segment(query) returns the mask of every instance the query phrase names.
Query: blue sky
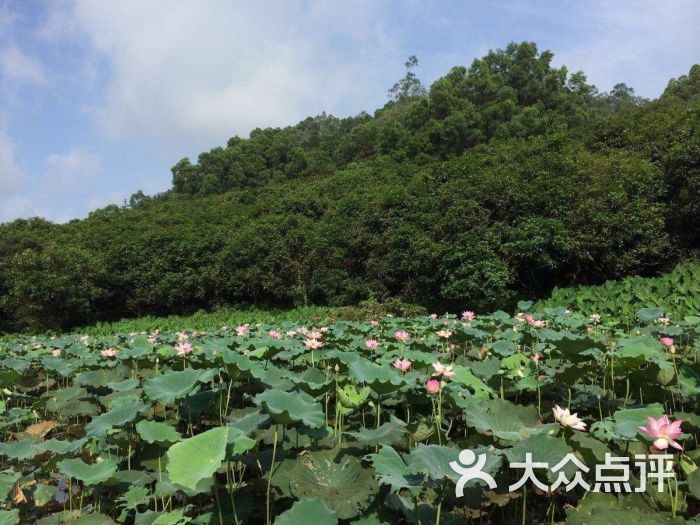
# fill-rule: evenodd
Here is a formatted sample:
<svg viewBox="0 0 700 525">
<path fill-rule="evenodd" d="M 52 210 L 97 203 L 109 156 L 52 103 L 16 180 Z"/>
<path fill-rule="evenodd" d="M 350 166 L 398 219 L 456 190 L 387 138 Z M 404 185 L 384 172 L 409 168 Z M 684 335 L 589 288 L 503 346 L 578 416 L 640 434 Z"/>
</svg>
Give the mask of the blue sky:
<svg viewBox="0 0 700 525">
<path fill-rule="evenodd" d="M 0 0 L 0 221 L 37 215 L 59 222 L 82 217 L 95 208 L 122 201 L 139 188 L 150 195 L 170 188 L 170 167 L 185 155 L 195 159 L 198 153 L 224 143 L 232 135 L 246 136 L 255 127 L 288 125 L 323 111 L 343 116 L 376 109 L 387 100 L 387 90 L 403 73 L 403 63 L 410 53 L 419 57 L 418 75 L 427 85 L 455 65 L 467 65 L 476 57 L 513 41 L 529 40 L 555 53 L 555 62 L 583 72 L 603 92 L 622 80 L 646 98 L 660 95 L 669 78 L 684 75 L 700 58 L 700 2 L 693 0 L 590 2 L 405 1 L 297 2 L 291 0 L 255 2 L 152 0 L 71 0 L 54 2 Z"/>
</svg>

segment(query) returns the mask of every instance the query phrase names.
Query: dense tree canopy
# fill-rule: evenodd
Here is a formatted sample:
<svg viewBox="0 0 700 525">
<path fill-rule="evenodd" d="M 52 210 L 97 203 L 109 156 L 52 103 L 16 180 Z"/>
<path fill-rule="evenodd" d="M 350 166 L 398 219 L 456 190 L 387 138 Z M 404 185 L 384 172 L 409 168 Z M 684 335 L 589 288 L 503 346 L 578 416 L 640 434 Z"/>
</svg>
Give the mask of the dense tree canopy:
<svg viewBox="0 0 700 525">
<path fill-rule="evenodd" d="M 660 99 L 647 102 L 622 83 L 608 93 L 599 93 L 582 75 L 552 66 L 552 55 L 524 42 L 491 52 L 468 67 L 456 67 L 425 90 L 413 74 L 414 56 L 407 63 L 407 75 L 392 88 L 390 101 L 375 113 L 342 119 L 323 114 L 282 129 L 255 129 L 247 139 L 232 137 L 226 145 L 201 154 L 195 164 L 185 157 L 173 167 L 173 190 L 152 198 L 136 192 L 127 205 L 96 210 L 86 219 L 58 226 L 40 219 L 20 220 L 0 226 L 0 314 L 7 328 L 65 327 L 90 321 L 153 313 L 185 313 L 222 304 L 291 305 L 306 304 L 352 304 L 364 299 L 396 297 L 438 308 L 508 308 L 518 296 L 540 297 L 554 286 L 595 282 L 634 273 L 647 275 L 667 269 L 681 259 L 697 257 L 700 242 L 700 66 L 694 66 L 688 75 L 671 81 Z"/>
</svg>

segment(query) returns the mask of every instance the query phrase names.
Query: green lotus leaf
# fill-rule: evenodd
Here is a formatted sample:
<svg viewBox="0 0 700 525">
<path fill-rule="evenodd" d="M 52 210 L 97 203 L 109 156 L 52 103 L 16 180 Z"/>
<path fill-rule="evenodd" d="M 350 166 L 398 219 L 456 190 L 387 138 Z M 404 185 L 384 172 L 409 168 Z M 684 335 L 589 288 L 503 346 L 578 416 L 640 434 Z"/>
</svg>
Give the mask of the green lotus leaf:
<svg viewBox="0 0 700 525">
<path fill-rule="evenodd" d="M 105 387 L 110 383 L 121 382 L 128 373 L 128 369 L 123 366 L 118 366 L 111 369 L 94 370 L 77 373 L 73 381 L 78 385 L 88 387 Z"/>
<path fill-rule="evenodd" d="M 520 406 L 503 399 L 481 399 L 474 397 L 462 397 L 454 396 L 450 397 L 456 405 L 464 409 L 464 418 L 467 425 L 475 428 L 480 434 L 491 432 L 496 438 L 509 442 L 517 442 L 533 435 L 556 430 L 556 425 L 541 425 L 536 408 L 529 406 Z"/>
<path fill-rule="evenodd" d="M 412 449 L 408 455 L 404 456 L 409 469 L 413 473 L 420 473 L 429 475 L 433 480 L 450 479 L 455 482 L 460 476 L 450 467 L 450 463 L 454 461 L 459 462 L 459 449 L 436 445 L 431 445 L 419 444 L 416 448 Z M 493 476 L 499 471 L 502 463 L 500 455 L 484 447 L 478 447 L 472 451 L 477 455 L 486 455 L 486 464 L 482 470 Z"/>
<path fill-rule="evenodd" d="M 76 401 L 85 399 L 89 397 L 87 391 L 81 387 L 69 387 L 61 389 L 54 390 L 44 395 L 44 399 L 46 399 L 46 409 L 52 412 L 57 412 L 68 403 L 72 401 Z"/>
<path fill-rule="evenodd" d="M 13 486 L 15 482 L 21 478 L 21 473 L 16 472 L 9 470 L 4 471 L 0 472 L 0 502 L 7 499 Z"/>
<path fill-rule="evenodd" d="M 367 399 L 372 391 L 368 386 L 358 390 L 354 385 L 349 384 L 337 389 L 337 397 L 342 406 L 351 409 L 355 409 L 361 406 Z"/>
<path fill-rule="evenodd" d="M 74 373 L 76 367 L 73 362 L 59 357 L 48 356 L 41 359 L 41 364 L 44 369 L 58 374 L 64 377 L 71 377 Z"/>
<path fill-rule="evenodd" d="M 358 360 L 350 363 L 348 371 L 349 375 L 358 381 L 365 384 L 378 394 L 387 394 L 396 390 L 406 383 L 404 378 L 398 370 L 388 365 L 377 365 L 366 360 Z"/>
<path fill-rule="evenodd" d="M 170 425 L 166 423 L 160 422 L 143 420 L 136 424 L 136 429 L 141 439 L 151 444 L 158 442 L 159 443 L 174 443 L 181 440 L 181 434 Z"/>
<path fill-rule="evenodd" d="M 49 451 L 55 454 L 60 455 L 71 453 L 78 450 L 87 442 L 87 438 L 83 438 L 73 441 L 64 441 L 53 438 L 40 443 L 38 446 L 42 451 Z"/>
<path fill-rule="evenodd" d="M 84 512 L 74 520 L 68 521 L 72 525 L 116 525 L 115 521 L 107 515 L 94 513 L 84 513 Z"/>
<path fill-rule="evenodd" d="M 136 523 L 139 525 L 185 525 L 191 522 L 189 518 L 184 514 L 189 510 L 189 506 L 187 506 L 182 508 L 167 512 L 154 513 L 155 515 L 151 521 L 146 522 L 144 521 Z"/>
<path fill-rule="evenodd" d="M 117 501 L 127 509 L 135 509 L 140 505 L 148 504 L 150 496 L 149 491 L 143 486 L 135 485 L 131 485 L 121 498 Z"/>
<path fill-rule="evenodd" d="M 382 445 L 378 452 L 366 456 L 366 459 L 372 463 L 377 478 L 380 484 L 385 485 L 389 485 L 394 492 L 405 488 L 420 486 L 423 480 L 423 476 L 416 477 L 400 454 L 390 446 L 386 445 Z"/>
<path fill-rule="evenodd" d="M 661 351 L 662 347 L 658 340 L 645 337 L 638 337 L 636 338 L 619 340 L 618 344 L 614 354 L 616 366 L 622 367 L 624 370 L 635 368 L 649 362 L 653 362 L 665 359 Z"/>
<path fill-rule="evenodd" d="M 636 314 L 637 318 L 641 321 L 648 322 L 653 321 L 663 316 L 664 312 L 664 308 L 658 307 L 650 307 L 637 310 Z"/>
<path fill-rule="evenodd" d="M 11 510 L 0 510 L 0 525 L 17 525 L 20 521 L 20 513 L 19 509 L 13 509 Z"/>
<path fill-rule="evenodd" d="M 639 407 L 620 410 L 616 411 L 613 415 L 613 430 L 620 438 L 630 440 L 635 438 L 639 432 L 639 426 L 647 426 L 647 416 L 658 418 L 664 413 L 664 408 L 660 403 L 655 403 L 644 407 Z"/>
<path fill-rule="evenodd" d="M 0 456 L 5 456 L 11 459 L 20 461 L 32 458 L 43 452 L 38 446 L 40 442 L 37 438 L 26 438 L 25 439 L 3 443 L 0 443 Z"/>
<path fill-rule="evenodd" d="M 451 379 L 452 383 L 465 386 L 472 390 L 475 396 L 485 398 L 494 397 L 495 394 L 492 388 L 487 385 L 473 374 L 471 370 L 463 366 L 457 365 L 453 367 L 455 375 Z"/>
<path fill-rule="evenodd" d="M 558 464 L 569 453 L 573 453 L 573 450 L 562 437 L 555 437 L 545 434 L 539 434 L 518 442 L 514 447 L 503 450 L 503 454 L 505 455 L 511 465 L 515 462 L 525 462 L 526 457 L 526 453 L 531 453 L 533 462 L 542 462 L 547 463 L 549 468 L 546 472 L 547 477 L 551 483 L 556 480 L 558 473 L 553 472 L 551 468 Z M 574 463 L 569 462 L 559 471 L 565 473 L 568 479 L 573 479 L 574 474 L 578 469 Z M 588 468 L 595 468 L 591 464 Z M 510 470 L 515 470 L 512 466 Z"/>
<path fill-rule="evenodd" d="M 166 405 L 174 403 L 176 399 L 181 399 L 193 393 L 199 382 L 208 382 L 211 378 L 211 370 L 197 370 L 190 367 L 180 371 L 169 371 L 157 377 L 148 379 L 144 384 L 143 388 L 148 398 Z"/>
<path fill-rule="evenodd" d="M 214 482 L 213 476 L 206 477 L 202 479 L 197 484 L 194 489 L 178 484 L 171 482 L 168 471 L 164 471 L 160 474 L 160 478 L 155 486 L 154 496 L 159 498 L 172 496 L 178 492 L 182 492 L 187 496 L 191 498 L 200 494 L 205 494 L 210 492 L 213 486 Z"/>
<path fill-rule="evenodd" d="M 344 433 L 353 438 L 358 446 L 376 446 L 380 444 L 389 445 L 395 445 L 404 441 L 408 432 L 405 423 L 394 418 L 392 420 L 383 424 L 377 428 L 361 428 L 357 431 Z"/>
<path fill-rule="evenodd" d="M 35 505 L 40 507 L 45 505 L 51 502 L 58 489 L 55 485 L 37 484 L 34 489 L 33 494 L 33 498 Z"/>
<path fill-rule="evenodd" d="M 254 407 L 249 407 L 244 409 L 236 409 L 231 412 L 229 419 L 231 422 L 229 426 L 245 435 L 250 436 L 256 435 L 269 426 L 270 420 L 270 416 L 262 412 L 260 408 Z"/>
<path fill-rule="evenodd" d="M 107 383 L 107 387 L 114 391 L 123 391 L 132 390 L 138 387 L 141 381 L 137 378 L 128 379 L 121 381 Z"/>
<path fill-rule="evenodd" d="M 81 459 L 75 459 L 67 459 L 60 461 L 57 465 L 61 473 L 66 476 L 77 480 L 88 486 L 97 485 L 104 482 L 113 476 L 117 470 L 117 465 L 112 459 L 104 459 L 93 464 L 87 464 Z"/>
<path fill-rule="evenodd" d="M 321 525 L 337 525 L 338 521 L 338 517 L 336 513 L 328 509 L 328 508 L 321 499 L 313 497 L 305 497 L 295 503 L 292 508 L 279 515 L 274 522 L 275 525 L 304 525 L 308 524 Z"/>
<path fill-rule="evenodd" d="M 308 369 L 302 374 L 297 376 L 295 375 L 290 375 L 289 379 L 302 390 L 308 394 L 314 396 L 318 396 L 332 389 L 333 381 L 327 378 L 318 368 L 313 367 Z"/>
<path fill-rule="evenodd" d="M 663 515 L 656 513 L 640 495 L 633 495 L 620 497 L 603 493 L 588 493 L 578 507 L 567 510 L 567 516 L 566 523 L 576 525 L 627 525 L 634 523 L 649 525 L 680 525 L 693 522 L 687 522 L 682 518 L 670 519 Z"/>
<path fill-rule="evenodd" d="M 127 402 L 122 403 L 113 409 L 91 420 L 85 427 L 85 434 L 89 437 L 102 437 L 106 435 L 115 427 L 120 427 L 132 421 L 137 417 L 138 413 L 145 409 L 146 405 L 139 400 L 135 399 L 131 399 Z"/>
<path fill-rule="evenodd" d="M 167 469 L 172 482 L 194 490 L 202 479 L 211 477 L 221 465 L 225 457 L 229 431 L 227 427 L 218 427 L 184 440 L 171 446 L 167 453 L 168 460 Z"/>
<path fill-rule="evenodd" d="M 232 376 L 252 377 L 253 372 L 260 369 L 264 369 L 263 365 L 259 362 L 252 360 L 236 351 L 225 349 L 221 353 L 224 364 L 225 363 L 228 374 Z"/>
<path fill-rule="evenodd" d="M 8 357 L 0 360 L 0 366 L 9 369 L 15 370 L 19 372 L 25 372 L 31 365 L 31 360 L 16 358 L 12 357 Z"/>
<path fill-rule="evenodd" d="M 254 398 L 256 404 L 263 406 L 270 416 L 276 423 L 284 425 L 301 422 L 312 428 L 318 428 L 323 424 L 324 418 L 324 412 L 321 404 L 316 402 L 309 395 L 299 392 L 286 392 L 278 390 L 267 390 Z"/>
<path fill-rule="evenodd" d="M 218 415 L 218 408 L 217 401 L 218 391 L 204 390 L 189 395 L 179 403 L 178 410 L 179 416 L 184 419 L 191 420 L 199 419 L 207 410 Z"/>
<path fill-rule="evenodd" d="M 363 468 L 359 459 L 349 455 L 343 455 L 336 450 L 328 450 L 320 452 L 311 452 L 300 457 L 290 476 L 291 481 L 290 485 L 292 493 L 295 497 L 318 497 L 325 503 L 328 508 L 336 512 L 339 519 L 350 519 L 358 515 L 368 507 L 374 498 L 378 488 L 375 482 L 372 469 Z"/>
</svg>

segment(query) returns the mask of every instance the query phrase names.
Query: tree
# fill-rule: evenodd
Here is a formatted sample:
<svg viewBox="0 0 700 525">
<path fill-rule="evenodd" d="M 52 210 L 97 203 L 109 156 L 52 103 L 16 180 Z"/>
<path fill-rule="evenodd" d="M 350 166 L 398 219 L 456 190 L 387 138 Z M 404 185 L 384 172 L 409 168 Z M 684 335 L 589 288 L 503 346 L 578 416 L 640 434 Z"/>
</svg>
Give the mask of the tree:
<svg viewBox="0 0 700 525">
<path fill-rule="evenodd" d="M 392 100 L 399 101 L 421 97 L 426 94 L 426 90 L 413 71 L 418 65 L 418 58 L 414 55 L 410 55 L 405 64 L 406 72 L 405 76 L 394 84 L 389 90 L 389 96 Z"/>
</svg>

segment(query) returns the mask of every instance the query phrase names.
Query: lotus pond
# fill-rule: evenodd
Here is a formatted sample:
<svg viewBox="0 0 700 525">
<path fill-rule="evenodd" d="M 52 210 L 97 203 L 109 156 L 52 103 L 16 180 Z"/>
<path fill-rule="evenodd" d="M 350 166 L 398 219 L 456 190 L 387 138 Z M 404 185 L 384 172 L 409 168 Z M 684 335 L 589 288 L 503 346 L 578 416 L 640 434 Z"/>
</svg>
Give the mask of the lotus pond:
<svg viewBox="0 0 700 525">
<path fill-rule="evenodd" d="M 117 334 L 101 338 L 73 335 L 52 338 L 14 337 L 0 341 L 0 524 L 37 523 L 172 525 L 194 524 L 532 524 L 536 523 L 611 524 L 700 523 L 700 450 L 696 444 L 700 433 L 700 316 L 668 320 L 659 309 L 641 309 L 633 326 L 552 308 L 538 314 L 447 315 L 337 323 L 326 327 L 246 325 L 207 332 Z M 627 491 L 593 491 L 596 469 L 609 455 L 630 460 L 653 453 L 669 454 L 662 492 L 632 468 Z M 455 495 L 460 476 L 451 466 L 466 448 L 485 460 L 482 469 L 496 486 L 477 478 L 462 484 L 462 496 Z M 541 465 L 533 470 L 534 480 L 509 490 L 524 474 L 519 464 L 529 459 Z M 589 485 L 568 486 L 579 467 L 573 460 L 554 471 L 568 457 L 591 469 L 581 476 Z"/>
</svg>

